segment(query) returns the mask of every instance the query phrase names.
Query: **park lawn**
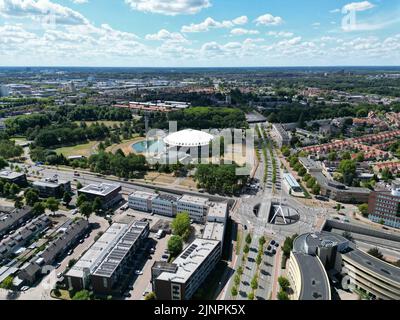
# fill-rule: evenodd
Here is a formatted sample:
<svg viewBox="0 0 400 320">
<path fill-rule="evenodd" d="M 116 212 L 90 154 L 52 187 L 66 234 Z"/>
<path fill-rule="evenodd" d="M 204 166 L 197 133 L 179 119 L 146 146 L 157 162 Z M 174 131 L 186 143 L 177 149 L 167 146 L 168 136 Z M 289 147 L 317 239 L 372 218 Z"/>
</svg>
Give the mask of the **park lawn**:
<svg viewBox="0 0 400 320">
<path fill-rule="evenodd" d="M 82 156 L 89 157 L 92 153 L 93 149 L 96 145 L 99 142 L 95 141 L 91 141 L 91 142 L 74 146 L 59 148 L 55 150 L 58 154 L 62 154 L 66 157 L 72 156 L 76 156 L 80 155 Z"/>
<path fill-rule="evenodd" d="M 112 121 L 104 120 L 101 120 L 97 121 L 84 121 L 86 125 L 90 126 L 91 125 L 95 123 L 103 124 L 108 127 L 112 127 L 116 124 L 117 125 L 119 125 L 124 122 L 122 121 Z M 79 125 L 82 122 L 80 121 L 75 121 L 75 123 Z"/>
</svg>

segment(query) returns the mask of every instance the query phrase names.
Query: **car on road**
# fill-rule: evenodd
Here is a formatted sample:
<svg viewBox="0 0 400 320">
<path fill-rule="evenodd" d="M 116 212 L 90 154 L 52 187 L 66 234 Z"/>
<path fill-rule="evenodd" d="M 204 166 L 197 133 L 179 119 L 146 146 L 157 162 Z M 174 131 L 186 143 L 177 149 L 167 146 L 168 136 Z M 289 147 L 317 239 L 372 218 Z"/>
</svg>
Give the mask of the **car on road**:
<svg viewBox="0 0 400 320">
<path fill-rule="evenodd" d="M 79 242 L 81 245 L 84 241 L 84 239 L 80 239 Z"/>
<path fill-rule="evenodd" d="M 143 292 L 143 296 L 145 296 L 149 294 L 149 290 L 148 292 L 147 290 Z"/>
<path fill-rule="evenodd" d="M 78 209 L 74 209 L 70 211 L 71 216 L 72 215 L 76 215 L 79 211 Z"/>
<path fill-rule="evenodd" d="M 143 275 L 143 271 L 141 270 L 136 270 L 135 273 L 137 275 Z"/>
<path fill-rule="evenodd" d="M 55 268 L 58 269 L 61 265 L 61 263 L 56 263 Z"/>
<path fill-rule="evenodd" d="M 153 246 L 151 249 L 150 247 L 150 253 L 153 254 L 154 254 L 156 250 Z"/>
<path fill-rule="evenodd" d="M 24 292 L 30 289 L 30 287 L 28 286 L 24 286 L 19 290 L 22 292 Z"/>
<path fill-rule="evenodd" d="M 73 250 L 72 249 L 68 251 L 67 255 L 69 256 L 73 254 Z"/>
<path fill-rule="evenodd" d="M 60 278 L 64 275 L 62 273 L 57 273 L 57 278 Z"/>
</svg>

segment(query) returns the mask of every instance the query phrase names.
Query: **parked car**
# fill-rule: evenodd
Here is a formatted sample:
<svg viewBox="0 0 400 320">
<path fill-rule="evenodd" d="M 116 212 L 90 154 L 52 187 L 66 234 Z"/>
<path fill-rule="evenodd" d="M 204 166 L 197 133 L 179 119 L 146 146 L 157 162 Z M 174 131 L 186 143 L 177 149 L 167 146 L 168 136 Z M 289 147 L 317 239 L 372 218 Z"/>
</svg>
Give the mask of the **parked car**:
<svg viewBox="0 0 400 320">
<path fill-rule="evenodd" d="M 67 255 L 69 256 L 73 254 L 73 250 L 72 249 L 68 251 Z"/>
<path fill-rule="evenodd" d="M 57 273 L 57 278 L 60 278 L 64 275 L 62 273 Z"/>
<path fill-rule="evenodd" d="M 275 240 L 271 240 L 270 243 L 271 246 L 275 245 L 276 241 Z"/>
<path fill-rule="evenodd" d="M 27 291 L 28 289 L 29 291 L 29 287 L 27 286 L 23 286 L 20 290 L 23 292 Z"/>
<path fill-rule="evenodd" d="M 141 270 L 136 270 L 135 273 L 137 275 L 142 275 L 143 273 L 143 271 Z"/>
</svg>

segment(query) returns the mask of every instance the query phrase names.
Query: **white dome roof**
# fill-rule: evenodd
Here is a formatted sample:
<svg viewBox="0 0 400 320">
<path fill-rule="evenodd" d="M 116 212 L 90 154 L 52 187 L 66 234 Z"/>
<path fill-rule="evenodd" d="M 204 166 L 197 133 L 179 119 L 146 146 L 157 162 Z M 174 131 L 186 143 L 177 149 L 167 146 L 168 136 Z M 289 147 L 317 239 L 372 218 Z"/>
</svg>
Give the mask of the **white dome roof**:
<svg viewBox="0 0 400 320">
<path fill-rule="evenodd" d="M 205 132 L 189 129 L 179 131 L 171 134 L 164 138 L 164 143 L 170 146 L 183 147 L 192 147 L 205 146 L 209 144 L 214 138 L 214 136 Z"/>
</svg>

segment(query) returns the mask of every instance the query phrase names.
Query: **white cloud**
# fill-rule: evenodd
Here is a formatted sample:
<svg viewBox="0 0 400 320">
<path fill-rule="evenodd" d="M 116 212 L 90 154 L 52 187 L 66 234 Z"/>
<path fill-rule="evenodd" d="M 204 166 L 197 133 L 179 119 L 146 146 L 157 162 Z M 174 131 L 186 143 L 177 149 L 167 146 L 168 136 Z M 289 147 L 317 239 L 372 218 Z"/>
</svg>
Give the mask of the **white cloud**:
<svg viewBox="0 0 400 320">
<path fill-rule="evenodd" d="M 244 35 L 254 35 L 259 34 L 259 31 L 257 30 L 253 30 L 241 28 L 234 28 L 236 29 L 232 29 L 230 33 L 231 35 L 235 35 L 239 36 Z"/>
<path fill-rule="evenodd" d="M 273 31 L 269 31 L 267 34 L 267 35 L 277 37 L 291 37 L 295 34 L 291 32 L 279 31 L 280 32 Z"/>
<path fill-rule="evenodd" d="M 283 19 L 281 17 L 277 16 L 276 17 L 268 13 L 258 17 L 255 21 L 257 25 L 275 26 L 283 23 Z"/>
<path fill-rule="evenodd" d="M 70 25 L 89 24 L 89 21 L 81 14 L 69 8 L 56 3 L 54 3 L 48 0 L 0 0 L 0 14 L 5 17 L 28 18 L 38 21 L 47 22 L 51 21 L 57 24 Z"/>
<path fill-rule="evenodd" d="M 330 13 L 339 13 L 342 11 L 338 8 L 332 10 L 330 10 Z"/>
<path fill-rule="evenodd" d="M 88 0 L 70 0 L 76 4 L 81 4 L 88 3 Z"/>
<path fill-rule="evenodd" d="M 156 13 L 173 16 L 183 14 L 194 14 L 199 12 L 203 9 L 211 6 L 210 0 L 147 0 L 124 0 L 133 9 L 139 11 L 145 12 Z"/>
<path fill-rule="evenodd" d="M 189 41 L 181 34 L 176 32 L 170 32 L 167 30 L 163 29 L 161 30 L 155 34 L 148 34 L 145 36 L 146 40 L 157 41 L 165 41 L 179 43 L 184 43 Z"/>
<path fill-rule="evenodd" d="M 363 11 L 371 9 L 375 7 L 376 6 L 368 1 L 363 1 L 361 2 L 354 2 L 347 4 L 343 7 L 342 11 L 346 12 L 353 11 Z"/>
<path fill-rule="evenodd" d="M 236 25 L 242 25 L 246 23 L 247 23 L 248 19 L 246 16 L 242 16 L 231 20 L 225 20 L 221 22 L 217 21 L 210 17 L 206 18 L 203 22 L 196 24 L 193 23 L 189 25 L 186 25 L 181 28 L 181 32 L 188 33 L 205 32 L 211 30 L 209 29 L 228 28 L 232 28 Z"/>
</svg>

